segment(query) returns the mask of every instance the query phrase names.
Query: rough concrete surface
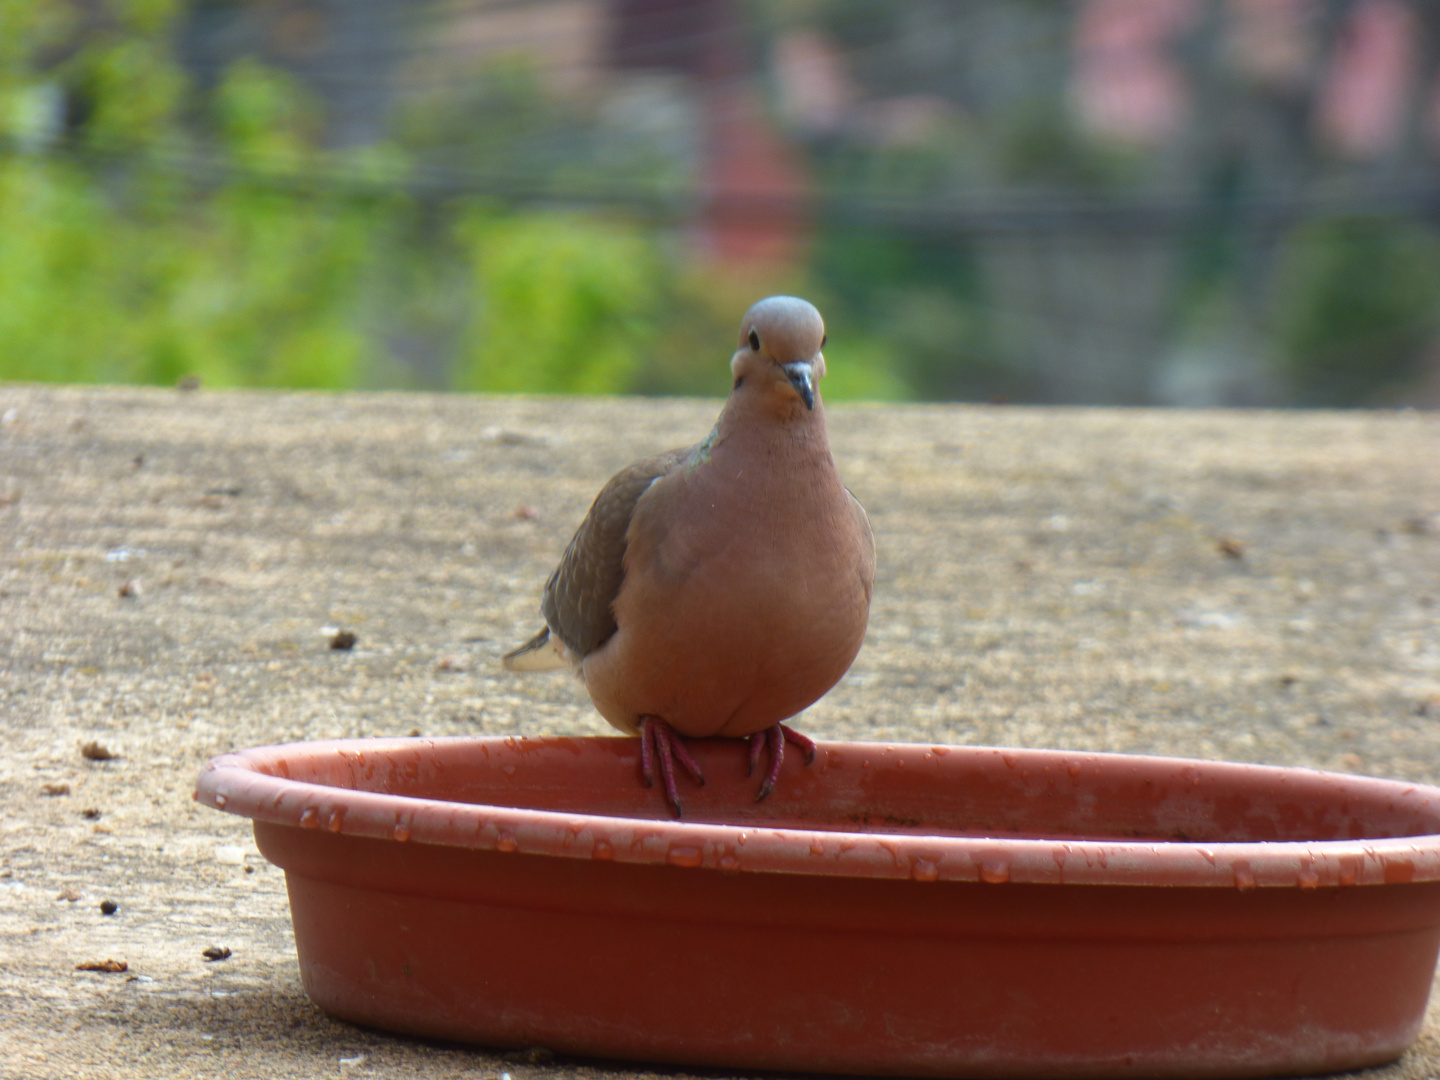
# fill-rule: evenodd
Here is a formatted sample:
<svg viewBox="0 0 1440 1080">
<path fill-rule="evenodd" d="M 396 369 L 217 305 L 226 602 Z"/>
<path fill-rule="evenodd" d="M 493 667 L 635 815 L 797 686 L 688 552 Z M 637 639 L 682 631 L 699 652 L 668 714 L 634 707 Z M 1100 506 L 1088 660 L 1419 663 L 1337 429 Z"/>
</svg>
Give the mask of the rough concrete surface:
<svg viewBox="0 0 1440 1080">
<path fill-rule="evenodd" d="M 247 822 L 192 803 L 193 780 L 208 757 L 235 747 L 331 736 L 484 733 L 608 733 L 577 684 L 562 674 L 521 679 L 498 670 L 497 655 L 536 629 L 539 588 L 601 482 L 630 459 L 704 435 L 716 402 L 241 393 L 0 386 L 0 1075 L 7 1077 L 563 1077 L 636 1075 L 636 1067 L 599 1061 L 538 1059 L 388 1036 L 330 1019 L 310 1005 L 299 984 L 282 875 L 258 857 Z M 853 671 L 800 725 L 815 736 L 1159 753 L 1319 767 L 1440 783 L 1440 415 L 1190 412 L 886 406 L 833 408 L 832 437 L 842 474 L 871 512 L 880 555 L 869 637 Z M 1433 1012 L 1416 1048 L 1372 1077 L 1440 1077 L 1440 1016 Z M 77 972 L 77 963 L 124 960 L 125 973 Z M 357 635 L 351 652 L 328 647 L 337 628 Z M 92 740 L 116 757 L 92 761 L 80 749 Z M 228 960 L 205 961 L 208 946 L 232 949 Z"/>
</svg>

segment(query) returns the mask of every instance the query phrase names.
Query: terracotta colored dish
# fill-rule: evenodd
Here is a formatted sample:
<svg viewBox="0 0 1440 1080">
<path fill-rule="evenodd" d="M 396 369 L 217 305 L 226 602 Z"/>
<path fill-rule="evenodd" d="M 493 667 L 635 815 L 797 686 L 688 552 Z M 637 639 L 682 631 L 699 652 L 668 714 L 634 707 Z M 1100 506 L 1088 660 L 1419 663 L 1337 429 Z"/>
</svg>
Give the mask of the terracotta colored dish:
<svg viewBox="0 0 1440 1080">
<path fill-rule="evenodd" d="M 320 1008 L 353 1022 L 428 1036 L 678 1064 L 834 1072 L 959 1076 L 1262 1076 L 1352 1069 L 1393 1059 L 1418 1035 L 1440 946 L 1440 789 L 1335 774 L 1157 758 L 861 743 L 826 743 L 810 768 L 792 753 L 772 797 L 756 805 L 740 741 L 694 743 L 708 786 L 684 786 L 686 821 L 668 819 L 661 794 L 638 783 L 637 740 L 619 738 L 353 740 L 270 747 L 216 757 L 199 777 L 197 800 L 253 819 L 260 851 L 286 872 L 303 984 Z"/>
</svg>

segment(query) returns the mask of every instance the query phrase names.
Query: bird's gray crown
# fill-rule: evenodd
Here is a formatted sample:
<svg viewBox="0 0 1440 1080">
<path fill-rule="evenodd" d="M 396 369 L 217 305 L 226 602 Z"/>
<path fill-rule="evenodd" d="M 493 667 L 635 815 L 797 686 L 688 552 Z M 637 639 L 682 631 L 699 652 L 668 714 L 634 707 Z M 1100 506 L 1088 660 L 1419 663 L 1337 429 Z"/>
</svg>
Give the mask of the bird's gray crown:
<svg viewBox="0 0 1440 1080">
<path fill-rule="evenodd" d="M 800 298 L 782 295 L 765 298 L 752 305 L 742 320 L 738 343 L 740 348 L 765 352 L 779 364 L 812 359 L 820 350 L 826 338 L 823 318 L 813 305 Z"/>
</svg>

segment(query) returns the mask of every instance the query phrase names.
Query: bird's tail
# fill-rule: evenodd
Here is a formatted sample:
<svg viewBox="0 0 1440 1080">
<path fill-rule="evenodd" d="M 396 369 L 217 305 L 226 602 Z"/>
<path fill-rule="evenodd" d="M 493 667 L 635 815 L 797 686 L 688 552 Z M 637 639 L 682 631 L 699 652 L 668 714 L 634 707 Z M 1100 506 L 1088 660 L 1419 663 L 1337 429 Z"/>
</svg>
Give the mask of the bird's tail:
<svg viewBox="0 0 1440 1080">
<path fill-rule="evenodd" d="M 572 666 L 568 652 L 559 641 L 551 638 L 550 630 L 548 626 L 522 645 L 502 657 L 502 665 L 507 670 L 521 672 L 543 671 Z"/>
</svg>

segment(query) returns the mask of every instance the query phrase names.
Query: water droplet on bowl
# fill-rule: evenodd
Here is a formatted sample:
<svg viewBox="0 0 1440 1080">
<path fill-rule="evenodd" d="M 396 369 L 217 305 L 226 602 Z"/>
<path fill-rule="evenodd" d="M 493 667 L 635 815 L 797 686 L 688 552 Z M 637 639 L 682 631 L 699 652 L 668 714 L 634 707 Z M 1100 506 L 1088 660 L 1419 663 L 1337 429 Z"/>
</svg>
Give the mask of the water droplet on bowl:
<svg viewBox="0 0 1440 1080">
<path fill-rule="evenodd" d="M 703 853 L 699 847 L 688 845 L 672 845 L 667 852 L 667 861 L 673 865 L 688 868 L 697 868 L 703 864 Z"/>
<path fill-rule="evenodd" d="M 502 852 L 509 853 L 518 850 L 518 843 L 513 834 L 507 831 L 501 831 L 498 835 L 496 841 L 496 849 Z"/>
<path fill-rule="evenodd" d="M 982 881 L 992 884 L 1002 884 L 1010 881 L 1010 869 L 1008 863 L 998 858 L 989 858 L 981 862 L 980 876 Z"/>
<path fill-rule="evenodd" d="M 1406 859 L 1386 859 L 1382 860 L 1384 868 L 1384 880 L 1386 884 L 1398 884 L 1409 883 L 1414 879 L 1414 863 Z"/>
<path fill-rule="evenodd" d="M 220 793 L 216 793 L 214 797 L 214 803 L 216 807 L 221 808 L 225 807 L 227 802 L 226 796 Z"/>
<path fill-rule="evenodd" d="M 1079 762 L 1071 762 L 1067 764 L 1067 772 L 1072 777 L 1078 776 L 1081 771 L 1081 766 Z"/>
<path fill-rule="evenodd" d="M 307 807 L 301 814 L 299 821 L 300 826 L 306 828 L 317 828 L 319 825 L 319 818 L 317 809 L 313 807 Z"/>
<path fill-rule="evenodd" d="M 1243 892 L 1256 888 L 1256 879 L 1248 861 L 1238 860 L 1232 865 L 1235 887 Z"/>
<path fill-rule="evenodd" d="M 394 840 L 401 842 L 405 842 L 409 840 L 411 835 L 409 826 L 403 822 L 397 822 L 394 828 Z"/>
<path fill-rule="evenodd" d="M 603 839 L 597 839 L 593 844 L 591 856 L 594 860 L 608 861 L 614 859 L 614 852 L 612 844 L 608 841 Z"/>
<path fill-rule="evenodd" d="M 330 832 L 334 833 L 338 833 L 342 830 L 345 808 L 340 807 L 333 810 L 328 819 L 327 826 Z"/>
<path fill-rule="evenodd" d="M 722 856 L 718 859 L 717 866 L 723 871 L 734 871 L 739 869 L 739 860 L 733 855 L 727 854 Z"/>
<path fill-rule="evenodd" d="M 1298 886 L 1302 889 L 1313 889 L 1318 888 L 1319 882 L 1318 874 L 1313 867 L 1307 866 L 1300 871 L 1297 881 Z"/>
<path fill-rule="evenodd" d="M 932 882 L 938 880 L 938 869 L 935 863 L 927 859 L 917 858 L 912 863 L 911 872 L 914 879 L 921 882 Z"/>
</svg>

